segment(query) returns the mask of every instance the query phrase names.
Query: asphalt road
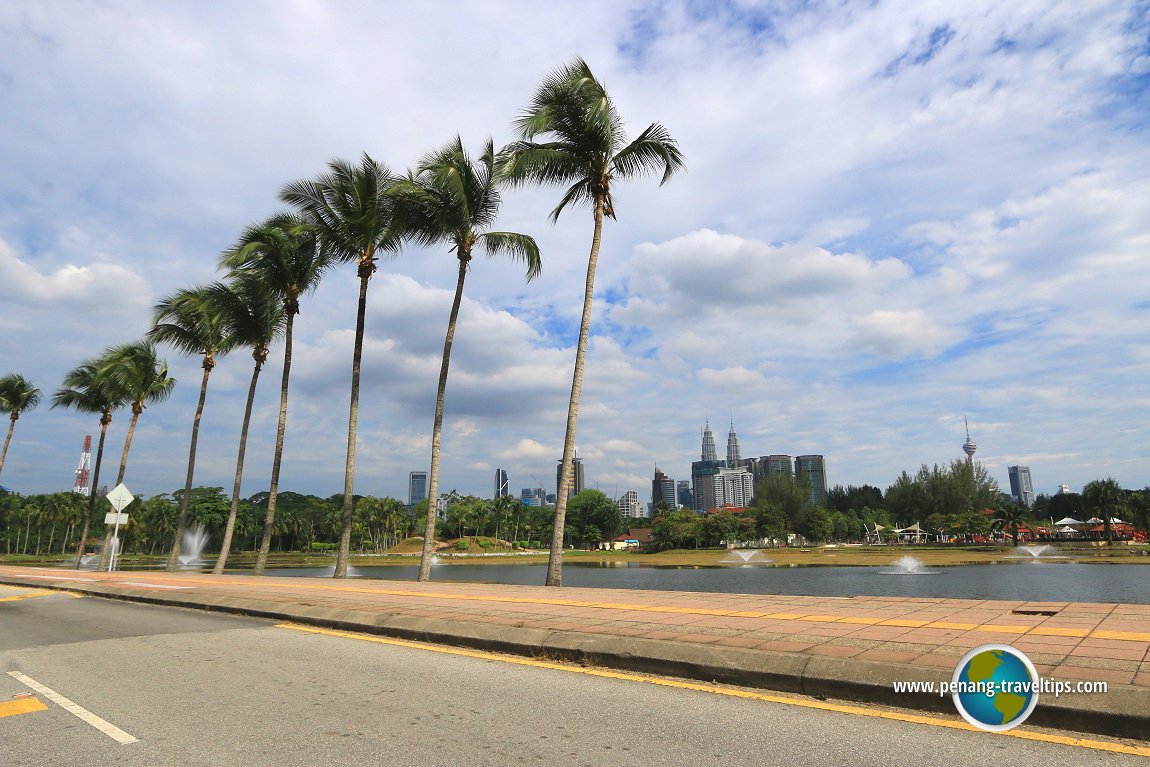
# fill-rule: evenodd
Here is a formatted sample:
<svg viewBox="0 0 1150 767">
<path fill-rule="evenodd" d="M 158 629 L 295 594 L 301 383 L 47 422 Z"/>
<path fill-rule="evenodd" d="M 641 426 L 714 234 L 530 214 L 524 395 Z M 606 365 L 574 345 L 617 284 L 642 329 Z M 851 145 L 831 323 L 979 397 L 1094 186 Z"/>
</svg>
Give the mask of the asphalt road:
<svg viewBox="0 0 1150 767">
<path fill-rule="evenodd" d="M 515 663 L 282 628 L 272 622 L 0 586 L 0 709 L 17 694 L 31 692 L 21 678 L 50 688 L 138 741 L 122 744 L 40 694 L 48 709 L 0 718 L 0 765 L 92 764 L 197 766 L 379 765 L 697 765 L 701 764 L 888 765 L 1057 764 L 1061 767 L 1148 764 L 1142 757 L 731 697 Z"/>
</svg>

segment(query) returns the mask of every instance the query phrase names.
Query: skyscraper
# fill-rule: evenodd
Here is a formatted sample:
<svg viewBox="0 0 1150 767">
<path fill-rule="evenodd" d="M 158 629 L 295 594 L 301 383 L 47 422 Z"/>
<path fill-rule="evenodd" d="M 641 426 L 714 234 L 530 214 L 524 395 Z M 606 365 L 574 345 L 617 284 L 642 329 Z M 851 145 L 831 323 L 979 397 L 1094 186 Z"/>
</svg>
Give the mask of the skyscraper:
<svg viewBox="0 0 1150 767">
<path fill-rule="evenodd" d="M 424 471 L 413 471 L 409 473 L 409 483 L 408 504 L 409 508 L 414 508 L 415 505 L 427 499 L 428 487 L 428 472 Z"/>
<path fill-rule="evenodd" d="M 811 500 L 816 503 L 824 501 L 827 494 L 827 482 L 824 456 L 820 455 L 806 455 L 796 457 L 794 462 L 796 479 L 809 481 L 811 488 Z"/>
<path fill-rule="evenodd" d="M 629 518 L 640 518 L 644 517 L 644 510 L 638 496 L 637 491 L 629 490 L 615 502 L 623 516 Z"/>
<path fill-rule="evenodd" d="M 502 469 L 496 469 L 495 473 L 494 488 L 494 499 L 510 495 L 509 488 L 509 482 L 506 470 Z"/>
<path fill-rule="evenodd" d="M 706 420 L 705 427 L 702 436 L 702 442 L 701 461 L 717 461 L 717 452 L 713 434 L 709 425 L 709 420 Z"/>
<path fill-rule="evenodd" d="M 720 468 L 714 478 L 714 506 L 707 508 L 716 508 L 726 504 L 744 508 L 750 505 L 753 497 L 754 484 L 752 475 L 746 468 Z"/>
<path fill-rule="evenodd" d="M 694 503 L 691 488 L 691 484 L 689 480 L 681 480 L 677 482 L 677 501 L 680 506 L 687 509 L 694 509 Z"/>
<path fill-rule="evenodd" d="M 1033 488 L 1030 468 L 1026 466 L 1017 465 L 1008 467 L 1008 473 L 1011 495 L 1016 502 L 1029 508 L 1033 506 L 1036 498 Z"/>
<path fill-rule="evenodd" d="M 673 479 L 667 476 L 656 466 L 652 486 L 651 504 L 653 508 L 661 503 L 665 505 L 668 510 L 675 510 L 677 506 L 676 502 L 675 483 Z"/>
<path fill-rule="evenodd" d="M 741 462 L 740 450 L 737 435 L 732 421 L 728 435 L 726 464 L 728 468 L 736 468 Z"/>
<path fill-rule="evenodd" d="M 572 460 L 574 472 L 573 470 L 572 484 L 568 493 L 568 499 L 581 492 L 585 489 L 584 482 L 584 474 L 582 460 L 576 456 Z M 562 464 L 562 460 L 557 460 L 556 475 L 556 495 L 558 495 L 559 488 L 561 480 Z"/>
</svg>

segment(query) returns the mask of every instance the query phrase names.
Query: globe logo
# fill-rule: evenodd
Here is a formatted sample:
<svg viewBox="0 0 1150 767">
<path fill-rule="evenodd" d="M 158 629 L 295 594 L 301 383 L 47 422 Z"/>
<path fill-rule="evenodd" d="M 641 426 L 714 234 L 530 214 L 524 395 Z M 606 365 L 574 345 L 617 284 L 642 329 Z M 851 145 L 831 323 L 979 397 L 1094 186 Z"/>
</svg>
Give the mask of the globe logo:
<svg viewBox="0 0 1150 767">
<path fill-rule="evenodd" d="M 952 695 L 956 708 L 966 721 L 983 730 L 1002 732 L 1022 724 L 1030 715 L 1038 702 L 1039 677 L 1031 661 L 1020 651 L 1008 645 L 998 644 L 987 644 L 975 648 L 966 654 L 958 664 L 952 678 Z"/>
</svg>

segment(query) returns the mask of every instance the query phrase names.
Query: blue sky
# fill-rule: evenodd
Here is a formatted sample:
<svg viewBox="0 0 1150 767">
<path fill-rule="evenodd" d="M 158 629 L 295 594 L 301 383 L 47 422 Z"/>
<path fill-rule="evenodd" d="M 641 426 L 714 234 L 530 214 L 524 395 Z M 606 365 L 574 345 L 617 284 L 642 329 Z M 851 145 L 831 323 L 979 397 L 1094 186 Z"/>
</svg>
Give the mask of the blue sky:
<svg viewBox="0 0 1150 767">
<path fill-rule="evenodd" d="M 902 470 L 960 457 L 965 415 L 982 459 L 1005 487 L 1007 465 L 1028 463 L 1042 492 L 1111 475 L 1130 488 L 1150 485 L 1147 306 L 1150 296 L 1150 18 L 1136 2 L 553 2 L 523 14 L 519 2 L 381 4 L 296 1 L 284 3 L 7 3 L 0 12 L 0 373 L 20 371 L 49 394 L 80 360 L 145 333 L 153 304 L 172 290 L 215 278 L 215 260 L 245 226 L 280 209 L 275 196 L 285 182 L 317 175 L 331 157 L 355 158 L 365 150 L 399 171 L 458 132 L 471 147 L 511 140 L 511 124 L 547 72 L 581 55 L 607 86 L 633 134 L 657 120 L 680 142 L 689 170 L 663 187 L 643 179 L 616 188 L 618 219 L 606 225 L 578 440 L 588 483 L 616 496 L 634 488 L 645 498 L 655 463 L 675 479 L 687 479 L 705 417 L 721 437 L 733 417 L 745 455 L 823 453 L 831 483 L 888 485 Z M 533 234 L 543 250 L 544 275 L 528 286 L 515 264 L 477 260 L 469 278 L 447 397 L 442 487 L 489 495 L 495 467 L 505 467 L 515 490 L 553 476 L 560 449 L 591 222 L 586 209 L 567 210 L 555 226 L 546 221 L 559 191 L 508 190 L 499 227 Z M 407 471 L 427 467 L 436 373 L 456 269 L 451 253 L 410 248 L 382 267 L 370 291 L 357 492 L 404 497 Z M 301 314 L 283 487 L 326 495 L 341 488 L 356 280 L 350 268 L 331 274 Z M 149 495 L 181 486 L 199 364 L 168 350 L 178 393 L 143 415 L 126 481 Z M 67 488 L 92 419 L 44 407 L 21 418 L 1 481 L 26 493 Z M 251 358 L 236 353 L 219 364 L 209 391 L 197 483 L 226 486 L 231 473 Z M 271 363 L 258 399 L 245 493 L 266 489 L 274 432 L 278 362 Z M 128 415 L 119 414 L 109 433 L 117 455 Z"/>
</svg>

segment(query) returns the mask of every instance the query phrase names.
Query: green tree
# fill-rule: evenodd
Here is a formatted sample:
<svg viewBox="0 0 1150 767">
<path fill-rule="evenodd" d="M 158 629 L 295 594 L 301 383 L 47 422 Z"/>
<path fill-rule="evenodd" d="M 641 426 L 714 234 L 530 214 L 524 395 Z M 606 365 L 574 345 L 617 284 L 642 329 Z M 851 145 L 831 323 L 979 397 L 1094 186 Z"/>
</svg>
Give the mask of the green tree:
<svg viewBox="0 0 1150 767">
<path fill-rule="evenodd" d="M 599 490 L 584 490 L 573 497 L 569 504 L 568 543 L 581 548 L 596 546 L 601 542 L 613 540 L 623 528 L 623 517 L 616 503 Z"/>
<path fill-rule="evenodd" d="M 192 427 L 185 487 L 166 569 L 173 573 L 177 568 L 182 536 L 186 528 L 188 509 L 194 475 L 199 429 L 209 380 L 218 358 L 232 349 L 236 342 L 230 333 L 229 318 L 221 305 L 221 296 L 232 289 L 217 282 L 213 286 L 183 289 L 165 298 L 155 307 L 153 328 L 148 335 L 151 340 L 169 345 L 185 355 L 201 355 L 203 372 L 199 396 Z"/>
<path fill-rule="evenodd" d="M 661 549 L 684 548 L 698 548 L 704 535 L 704 522 L 701 515 L 691 510 L 683 509 L 669 512 L 653 519 L 652 532 L 655 547 Z"/>
<path fill-rule="evenodd" d="M 213 574 L 222 574 L 229 554 L 236 521 L 238 515 L 247 441 L 259 376 L 268 356 L 271 343 L 284 331 L 285 314 L 282 302 L 262 279 L 248 271 L 232 272 L 228 285 L 217 283 L 213 288 L 215 302 L 226 323 L 226 332 L 235 347 L 250 348 L 254 364 L 242 421 L 233 487 L 219 555 L 212 570 Z"/>
<path fill-rule="evenodd" d="M 364 153 L 358 167 L 339 159 L 328 162 L 329 172 L 312 181 L 293 182 L 284 187 L 280 195 L 281 200 L 295 207 L 314 230 L 325 253 L 335 261 L 355 263 L 360 282 L 352 366 L 348 437 L 340 538 L 334 577 L 346 578 L 354 510 L 353 500 L 361 367 L 368 284 L 377 268 L 377 260 L 381 254 L 396 254 L 400 245 L 399 233 L 393 226 L 393 200 L 388 191 L 396 178 L 385 165 L 377 162 Z"/>
<path fill-rule="evenodd" d="M 1103 520 L 1105 541 L 1107 545 L 1112 545 L 1111 519 L 1123 506 L 1123 493 L 1118 481 L 1112 478 L 1090 481 L 1083 488 L 1082 495 L 1089 509 Z"/>
<path fill-rule="evenodd" d="M 237 244 L 221 258 L 221 266 L 246 274 L 260 281 L 281 300 L 284 319 L 284 358 L 280 391 L 280 405 L 270 484 L 262 537 L 252 574 L 261 575 L 266 567 L 274 527 L 285 437 L 293 347 L 294 319 L 300 312 L 300 301 L 303 296 L 314 291 L 333 262 L 330 253 L 319 247 L 315 228 L 306 224 L 302 218 L 289 214 L 279 214 L 244 231 Z M 216 569 L 222 572 L 222 561 L 217 561 Z"/>
<path fill-rule="evenodd" d="M 62 407 L 74 409 L 78 412 L 99 415 L 100 433 L 87 508 L 77 549 L 76 568 L 80 568 L 96 506 L 103 453 L 107 430 L 112 420 L 113 412 L 122 407 L 129 401 L 129 396 L 109 374 L 108 367 L 98 359 L 86 361 L 66 375 L 62 387 L 54 393 L 52 408 Z"/>
<path fill-rule="evenodd" d="M 569 404 L 546 585 L 560 587 L 564 527 L 575 442 L 576 426 L 590 326 L 595 275 L 599 255 L 604 217 L 616 218 L 611 183 L 662 170 L 661 185 L 685 166 L 679 148 L 662 125 L 652 122 L 634 141 L 627 143 L 623 122 L 605 88 L 599 83 L 581 58 L 549 75 L 537 90 L 530 105 L 515 125 L 521 139 L 505 148 L 503 155 L 508 177 L 513 183 L 570 184 L 550 216 L 554 222 L 568 205 L 585 202 L 591 206 L 594 226 L 585 282 L 583 306 Z"/>
<path fill-rule="evenodd" d="M 19 374 L 8 374 L 0 379 L 0 412 L 8 412 L 10 423 L 3 448 L 0 452 L 0 472 L 2 472 L 10 442 L 14 431 L 15 423 L 23 413 L 34 409 L 39 403 L 42 392 Z"/>
<path fill-rule="evenodd" d="M 1029 508 L 1022 504 L 1011 502 L 1001 504 L 997 511 L 996 521 L 1002 528 L 1011 530 L 1014 545 L 1019 545 L 1019 527 L 1031 520 L 1031 513 Z"/>
<path fill-rule="evenodd" d="M 158 404 L 168 399 L 176 383 L 175 379 L 168 376 L 168 364 L 157 357 L 155 345 L 148 341 L 139 341 L 110 348 L 99 360 L 106 369 L 106 373 L 130 399 L 131 417 L 126 435 L 117 477 L 114 486 L 118 486 L 124 481 L 129 454 L 138 420 L 148 404 Z M 107 569 L 111 555 L 113 529 L 109 527 L 106 531 L 100 562 L 100 569 Z"/>
<path fill-rule="evenodd" d="M 461 138 L 457 135 L 454 140 L 422 158 L 413 174 L 395 184 L 390 192 L 396 199 L 396 214 L 405 233 L 422 245 L 448 244 L 456 256 L 458 267 L 456 287 L 445 336 L 439 376 L 433 425 L 428 493 L 430 498 L 436 498 L 438 491 L 443 415 L 451 353 L 465 282 L 475 248 L 482 246 L 489 256 L 504 255 L 526 264 L 528 282 L 538 276 L 541 266 L 538 246 L 532 237 L 519 233 L 487 231 L 497 221 L 500 205 L 499 189 L 503 181 L 496 169 L 493 145 L 490 138 L 481 157 L 474 162 L 462 146 Z M 435 514 L 428 513 L 425 523 L 425 535 L 418 580 L 430 580 Z"/>
</svg>

